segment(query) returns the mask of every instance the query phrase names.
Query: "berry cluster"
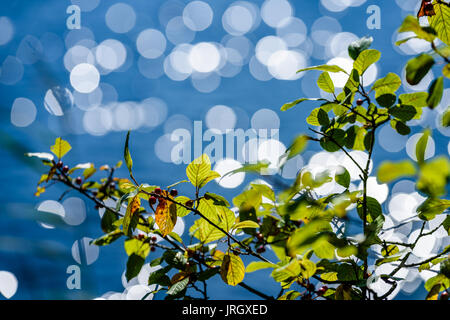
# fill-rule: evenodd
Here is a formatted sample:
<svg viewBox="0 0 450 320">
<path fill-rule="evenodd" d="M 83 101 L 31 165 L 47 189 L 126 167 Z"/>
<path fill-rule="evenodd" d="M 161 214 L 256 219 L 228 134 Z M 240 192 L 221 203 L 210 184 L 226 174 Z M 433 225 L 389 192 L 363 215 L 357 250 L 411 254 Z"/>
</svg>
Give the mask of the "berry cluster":
<svg viewBox="0 0 450 320">
<path fill-rule="evenodd" d="M 165 200 L 161 198 L 160 197 L 162 194 L 162 189 L 158 187 L 152 192 L 157 196 L 151 196 L 149 199 L 149 203 L 151 206 L 155 205 L 158 199 L 159 198 L 160 202 L 163 202 Z M 171 197 L 175 198 L 178 194 L 178 192 L 176 189 L 172 189 L 169 193 Z"/>
</svg>

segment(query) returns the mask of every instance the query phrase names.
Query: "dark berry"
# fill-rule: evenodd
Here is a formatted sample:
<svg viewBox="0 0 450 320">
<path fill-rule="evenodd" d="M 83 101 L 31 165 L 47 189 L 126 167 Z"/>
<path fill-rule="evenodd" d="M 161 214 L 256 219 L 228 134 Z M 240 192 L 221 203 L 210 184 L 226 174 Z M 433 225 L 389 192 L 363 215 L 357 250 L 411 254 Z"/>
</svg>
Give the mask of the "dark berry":
<svg viewBox="0 0 450 320">
<path fill-rule="evenodd" d="M 362 105 L 364 101 L 362 99 L 358 99 L 356 102 L 357 105 L 361 106 Z"/>
<path fill-rule="evenodd" d="M 156 236 L 152 236 L 151 239 L 152 242 L 156 242 L 157 241 L 157 237 Z"/>
<path fill-rule="evenodd" d="M 193 202 L 194 201 L 190 200 L 186 202 L 186 206 L 191 208 L 193 206 Z"/>
<path fill-rule="evenodd" d="M 257 233 L 256 236 L 257 239 L 261 241 L 264 240 L 264 235 L 260 234 L 262 233 Z"/>
<path fill-rule="evenodd" d="M 79 185 L 83 184 L 82 183 L 82 178 L 81 177 L 77 177 L 75 180 L 75 183 Z"/>
<path fill-rule="evenodd" d="M 449 293 L 446 291 L 445 291 L 441 294 L 440 299 L 441 300 L 445 300 L 445 301 L 449 299 Z"/>
<path fill-rule="evenodd" d="M 57 169 L 58 168 L 62 168 L 63 166 L 63 162 L 62 161 L 58 161 L 56 164 Z"/>
<path fill-rule="evenodd" d="M 149 202 L 151 206 L 152 205 L 156 204 L 157 200 L 156 197 L 153 196 L 149 198 Z"/>
<path fill-rule="evenodd" d="M 323 286 L 318 290 L 317 294 L 320 296 L 321 296 L 326 293 L 326 292 L 328 289 L 328 287 L 327 286 Z"/>
<path fill-rule="evenodd" d="M 264 253 L 266 250 L 264 246 L 261 246 L 257 248 L 257 253 Z"/>
<path fill-rule="evenodd" d="M 66 164 L 62 169 L 63 173 L 68 173 L 69 169 L 69 168 Z"/>
<path fill-rule="evenodd" d="M 111 182 L 109 185 L 111 189 L 115 189 L 116 186 L 114 182 Z"/>
<path fill-rule="evenodd" d="M 170 192 L 170 194 L 172 197 L 176 197 L 178 195 L 178 191 L 176 189 L 172 189 Z"/>
<path fill-rule="evenodd" d="M 150 249 L 152 253 L 153 252 L 156 251 L 156 247 L 154 246 L 153 245 Z"/>
<path fill-rule="evenodd" d="M 154 193 L 160 195 L 162 192 L 161 188 L 156 188 L 154 191 Z"/>
</svg>

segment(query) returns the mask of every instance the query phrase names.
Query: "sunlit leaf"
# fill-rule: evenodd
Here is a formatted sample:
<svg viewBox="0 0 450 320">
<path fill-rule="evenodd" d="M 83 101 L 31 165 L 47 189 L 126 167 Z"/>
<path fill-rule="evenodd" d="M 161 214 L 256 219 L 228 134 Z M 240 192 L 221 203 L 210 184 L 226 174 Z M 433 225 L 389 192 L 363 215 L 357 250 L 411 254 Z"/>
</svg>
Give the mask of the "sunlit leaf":
<svg viewBox="0 0 450 320">
<path fill-rule="evenodd" d="M 445 44 L 450 45 L 450 6 L 446 3 L 433 3 L 435 15 L 427 18 L 431 27 L 436 31 L 438 36 L 440 40 L 442 40 Z"/>
<path fill-rule="evenodd" d="M 124 151 L 124 156 L 125 162 L 130 173 L 131 175 L 132 171 L 133 163 L 129 149 L 129 145 L 130 131 L 128 131 L 125 144 Z"/>
<path fill-rule="evenodd" d="M 239 256 L 232 254 L 227 253 L 224 257 L 222 263 L 220 271 L 221 276 L 224 282 L 229 285 L 235 286 L 242 282 L 245 276 L 245 268 L 244 264 Z"/>
<path fill-rule="evenodd" d="M 57 139 L 56 137 L 55 143 L 54 145 L 50 147 L 51 151 L 55 154 L 55 156 L 59 159 L 63 158 L 72 148 L 70 144 L 66 141 L 58 137 Z"/>
<path fill-rule="evenodd" d="M 139 210 L 141 203 L 140 198 L 137 194 L 129 202 L 126 213 L 124 217 L 123 224 L 123 232 L 127 235 L 129 235 L 131 231 L 131 225 L 134 214 Z"/>
<path fill-rule="evenodd" d="M 438 106 L 441 101 L 443 95 L 444 89 L 444 81 L 443 77 L 438 77 L 440 78 L 435 79 L 430 86 L 429 91 L 429 95 L 427 100 L 427 104 L 430 109 L 433 109 Z"/>
<path fill-rule="evenodd" d="M 384 183 L 389 183 L 399 178 L 412 176 L 416 174 L 416 169 L 411 161 L 405 160 L 407 161 L 403 161 L 394 163 L 394 162 L 387 161 L 381 164 L 378 170 L 377 177 L 379 182 Z"/>
<path fill-rule="evenodd" d="M 435 61 L 433 57 L 427 54 L 422 54 L 410 60 L 409 60 L 406 66 L 406 78 L 407 82 L 411 85 L 417 85 L 425 76 L 429 72 L 431 68 L 435 63 Z"/>
<path fill-rule="evenodd" d="M 167 235 L 172 231 L 175 226 L 177 219 L 177 205 L 173 202 L 169 200 L 160 199 L 159 203 L 156 209 L 155 216 L 155 221 L 159 228 L 164 238 Z M 166 197 L 172 198 L 165 189 L 162 194 Z"/>
<path fill-rule="evenodd" d="M 297 73 L 298 73 L 311 70 L 316 70 L 330 72 L 334 73 L 341 72 L 347 73 L 345 70 L 338 66 L 334 65 L 318 65 L 320 66 L 315 66 L 302 69 L 298 70 Z"/>
<path fill-rule="evenodd" d="M 355 69 L 358 71 L 359 75 L 363 75 L 366 70 L 373 64 L 377 62 L 380 58 L 381 57 L 381 53 L 377 50 L 373 49 L 368 49 L 361 52 L 358 57 L 355 61 L 353 67 Z"/>
<path fill-rule="evenodd" d="M 318 87 L 324 91 L 328 93 L 334 93 L 335 89 L 333 82 L 328 72 L 323 72 L 319 77 L 317 81 Z"/>
</svg>

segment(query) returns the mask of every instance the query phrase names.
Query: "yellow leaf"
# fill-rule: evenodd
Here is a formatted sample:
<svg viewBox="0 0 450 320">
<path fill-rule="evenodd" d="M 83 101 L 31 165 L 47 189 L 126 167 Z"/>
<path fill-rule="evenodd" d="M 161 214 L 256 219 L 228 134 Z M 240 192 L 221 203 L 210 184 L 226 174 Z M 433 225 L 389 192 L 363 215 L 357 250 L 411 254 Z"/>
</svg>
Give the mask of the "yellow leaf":
<svg viewBox="0 0 450 320">
<path fill-rule="evenodd" d="M 55 144 L 54 145 L 50 147 L 51 151 L 56 155 L 59 160 L 71 150 L 71 148 L 70 144 L 66 141 L 59 137 L 55 140 Z"/>
<path fill-rule="evenodd" d="M 250 220 L 246 220 L 246 221 L 239 222 L 234 225 L 233 228 L 234 229 L 252 228 L 259 228 L 260 226 L 259 224 L 255 222 Z"/>
<path fill-rule="evenodd" d="M 234 254 L 228 254 L 228 253 L 224 256 L 220 272 L 222 278 L 224 282 L 232 286 L 236 286 L 243 281 L 245 274 L 245 267 L 243 262 L 241 258 Z"/>
<path fill-rule="evenodd" d="M 155 216 L 155 220 L 161 232 L 163 237 L 171 233 L 176 223 L 177 219 L 177 208 L 176 204 L 168 200 L 160 199 L 159 203 L 156 209 Z M 163 190 L 163 195 L 172 199 L 166 190 Z"/>
<path fill-rule="evenodd" d="M 225 255 L 226 254 L 219 250 L 215 250 L 212 256 L 210 257 L 214 260 L 212 261 L 207 261 L 207 265 L 210 267 L 219 266 L 222 264 L 223 259 Z"/>
<path fill-rule="evenodd" d="M 234 213 L 229 209 L 225 207 L 221 206 L 215 206 L 211 200 L 206 200 L 202 199 L 198 208 L 199 211 L 213 223 L 221 228 L 225 231 L 229 232 L 231 228 L 234 224 L 236 219 Z M 226 236 L 226 234 L 218 229 L 203 218 L 199 218 L 192 226 L 190 232 L 203 243 L 206 243 L 218 240 Z"/>
<path fill-rule="evenodd" d="M 123 230 L 126 235 L 128 235 L 130 230 L 129 230 L 132 219 L 135 212 L 139 210 L 141 203 L 139 195 L 135 195 L 129 203 L 127 209 L 123 222 Z"/>
<path fill-rule="evenodd" d="M 36 193 L 34 194 L 37 198 L 38 197 L 43 193 L 45 192 L 45 188 L 43 187 L 39 187 L 38 185 Z"/>
<path fill-rule="evenodd" d="M 195 187 L 200 188 L 207 184 L 206 183 L 219 176 L 216 172 L 216 177 L 211 171 L 211 163 L 209 157 L 205 154 L 202 155 L 190 163 L 186 169 L 186 174 L 190 181 Z"/>
<path fill-rule="evenodd" d="M 439 293 L 441 288 L 441 283 L 434 285 L 431 289 L 426 298 L 426 300 L 437 300 L 438 298 Z"/>
</svg>

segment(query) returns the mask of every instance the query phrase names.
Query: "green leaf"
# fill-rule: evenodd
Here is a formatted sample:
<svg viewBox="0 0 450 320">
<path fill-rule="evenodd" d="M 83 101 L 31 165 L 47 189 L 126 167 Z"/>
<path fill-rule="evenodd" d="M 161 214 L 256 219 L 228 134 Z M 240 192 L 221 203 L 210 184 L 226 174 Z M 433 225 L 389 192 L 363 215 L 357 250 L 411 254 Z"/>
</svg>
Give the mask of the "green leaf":
<svg viewBox="0 0 450 320">
<path fill-rule="evenodd" d="M 355 61 L 353 67 L 355 69 L 359 72 L 357 73 L 362 76 L 367 69 L 373 64 L 377 62 L 380 58 L 381 57 L 381 53 L 377 50 L 373 49 L 368 49 L 361 52 L 358 57 Z"/>
<path fill-rule="evenodd" d="M 300 135 L 295 138 L 295 139 L 291 146 L 287 149 L 288 155 L 288 159 L 290 159 L 294 157 L 303 152 L 306 148 L 308 143 L 309 137 L 305 135 Z"/>
<path fill-rule="evenodd" d="M 442 71 L 443 75 L 447 78 L 450 79 L 450 63 L 447 63 L 444 67 Z"/>
<path fill-rule="evenodd" d="M 298 70 L 297 73 L 298 73 L 311 70 L 316 70 L 330 72 L 335 73 L 342 72 L 347 73 L 345 70 L 338 66 L 334 65 L 319 65 L 317 66 L 309 67 L 307 68 Z"/>
<path fill-rule="evenodd" d="M 259 228 L 260 226 L 259 224 L 251 220 L 247 220 L 245 221 L 239 222 L 233 225 L 232 230 L 235 229 L 235 230 L 239 229 L 248 228 Z"/>
<path fill-rule="evenodd" d="M 58 137 L 57 139 L 56 137 L 55 143 L 54 145 L 50 147 L 51 151 L 55 154 L 55 156 L 59 159 L 63 158 L 72 148 L 70 144 L 66 141 Z"/>
<path fill-rule="evenodd" d="M 126 277 L 127 281 L 129 281 L 138 275 L 144 264 L 145 260 L 145 259 L 140 256 L 136 254 L 133 254 L 128 258 L 126 272 Z"/>
<path fill-rule="evenodd" d="M 214 223 L 225 231 L 229 232 L 231 228 L 234 224 L 236 219 L 234 213 L 229 209 L 225 207 L 213 205 L 213 200 L 206 200 L 202 199 L 198 208 L 199 211 Z M 196 220 L 190 229 L 190 233 L 204 243 L 207 243 L 218 240 L 226 236 L 226 234 L 210 224 L 209 222 L 202 218 Z"/>
<path fill-rule="evenodd" d="M 417 209 L 418 214 L 419 212 L 419 218 L 426 221 L 430 221 L 436 217 L 436 215 L 441 214 L 446 210 L 450 208 L 450 200 L 430 198 L 427 198 Z M 445 224 L 444 227 L 445 229 Z"/>
<path fill-rule="evenodd" d="M 433 109 L 438 106 L 441 101 L 443 95 L 444 87 L 444 82 L 443 77 L 439 77 L 433 81 L 429 89 L 429 95 L 427 100 L 427 104 L 430 109 Z"/>
<path fill-rule="evenodd" d="M 372 223 L 378 216 L 382 215 L 382 210 L 381 206 L 377 200 L 376 199 L 371 197 L 367 197 L 366 199 L 367 217 L 366 215 L 367 221 L 368 223 Z M 362 220 L 363 218 L 363 204 L 362 202 L 358 204 L 357 209 L 359 215 Z"/>
<path fill-rule="evenodd" d="M 416 116 L 417 112 L 416 108 L 410 105 L 398 105 L 389 109 L 389 114 L 393 115 L 396 118 L 402 121 L 402 122 L 406 122 L 411 120 Z"/>
<path fill-rule="evenodd" d="M 406 78 L 407 82 L 411 85 L 415 85 L 419 84 L 421 80 L 425 77 L 435 63 L 434 59 L 431 55 L 427 54 L 422 54 L 410 60 L 409 60 L 406 66 Z"/>
<path fill-rule="evenodd" d="M 385 257 L 393 256 L 398 254 L 400 250 L 399 249 L 396 245 L 388 245 L 385 249 L 384 247 L 381 251 L 381 254 Z"/>
<path fill-rule="evenodd" d="M 378 170 L 377 177 L 379 182 L 384 183 L 389 183 L 395 180 L 404 177 L 413 176 L 417 173 L 415 167 L 411 161 L 408 160 L 399 162 L 396 163 L 388 161 L 381 164 Z"/>
<path fill-rule="evenodd" d="M 415 17 L 411 15 L 408 15 L 404 20 L 401 26 L 398 31 L 399 33 L 406 32 L 413 32 L 419 39 L 423 39 L 429 42 L 431 42 L 435 40 L 436 36 L 436 32 L 434 29 L 427 27 L 423 27 L 419 24 L 419 20 Z"/>
<path fill-rule="evenodd" d="M 421 165 L 418 180 L 416 185 L 418 190 L 427 194 L 433 197 L 438 197 L 442 196 L 446 194 L 446 187 L 450 178 L 450 162 L 448 158 L 444 156 L 440 156 L 426 162 Z"/>
<path fill-rule="evenodd" d="M 246 273 L 251 273 L 262 269 L 273 268 L 277 268 L 278 266 L 274 264 L 268 262 L 260 261 L 253 261 L 255 262 L 251 262 L 246 268 Z"/>
<path fill-rule="evenodd" d="M 103 232 L 107 233 L 112 232 L 116 230 L 116 228 L 113 224 L 114 222 L 118 220 L 118 219 L 115 213 L 109 209 L 107 208 L 104 213 L 101 219 L 101 227 L 103 231 Z"/>
<path fill-rule="evenodd" d="M 415 151 L 417 160 L 418 163 L 421 164 L 425 161 L 425 155 L 426 149 L 431 132 L 429 129 L 426 129 L 423 134 L 417 142 Z"/>
<path fill-rule="evenodd" d="M 443 114 L 442 118 L 442 122 L 441 123 L 443 127 L 450 127 L 450 107 L 447 107 L 447 109 Z"/>
<path fill-rule="evenodd" d="M 358 59 L 359 54 L 370 47 L 373 41 L 373 37 L 364 37 L 351 43 L 348 48 L 348 52 L 350 57 L 354 60 Z"/>
<path fill-rule="evenodd" d="M 132 131 L 128 131 L 125 144 L 124 153 L 124 160 L 131 175 L 132 172 L 133 162 L 129 149 L 129 144 L 130 132 Z"/>
<path fill-rule="evenodd" d="M 405 124 L 404 122 L 394 119 L 391 120 L 391 125 L 399 134 L 404 135 L 408 135 L 412 132 L 411 131 L 410 127 Z"/>
<path fill-rule="evenodd" d="M 408 105 L 413 106 L 417 108 L 421 108 L 427 106 L 427 102 L 428 94 L 427 92 L 415 92 L 417 93 L 413 93 L 401 94 L 399 97 L 399 101 L 401 105 Z"/>
<path fill-rule="evenodd" d="M 213 179 L 214 173 L 211 177 L 211 163 L 209 157 L 205 154 L 204 154 L 197 158 L 188 165 L 186 170 L 186 174 L 193 186 L 200 188 L 204 186 L 205 184 Z"/>
<path fill-rule="evenodd" d="M 125 241 L 124 244 L 125 251 L 129 257 L 133 254 L 135 254 L 145 259 L 148 255 L 150 251 L 150 246 L 148 242 L 144 242 L 140 240 L 133 238 Z"/>
<path fill-rule="evenodd" d="M 299 104 L 306 101 L 327 101 L 326 99 L 320 98 L 301 98 L 292 102 L 284 104 L 281 108 L 280 110 L 282 111 L 286 111 Z"/>
<path fill-rule="evenodd" d="M 148 281 L 148 285 L 157 284 L 163 286 L 170 286 L 171 284 L 170 278 L 167 276 L 167 272 L 171 269 L 170 265 L 169 267 L 163 268 L 150 273 Z"/>
<path fill-rule="evenodd" d="M 317 268 L 315 263 L 307 259 L 302 259 L 304 260 L 299 261 L 300 267 L 300 272 L 302 276 L 304 279 L 308 279 L 312 277 L 316 272 Z"/>
<path fill-rule="evenodd" d="M 227 253 L 224 257 L 221 265 L 220 272 L 222 279 L 227 285 L 235 286 L 242 282 L 245 276 L 245 267 L 243 262 L 241 258 L 234 254 L 229 254 Z"/>
<path fill-rule="evenodd" d="M 315 108 L 317 109 L 313 109 L 310 115 L 307 117 L 306 122 L 311 125 L 316 126 L 320 126 L 319 120 L 318 119 L 318 115 L 320 108 Z"/>
<path fill-rule="evenodd" d="M 231 207 L 228 201 L 224 197 L 210 192 L 206 192 L 204 196 L 206 200 L 213 200 L 214 204 L 214 205 L 219 206 Z"/>
<path fill-rule="evenodd" d="M 433 3 L 435 15 L 427 18 L 431 27 L 436 31 L 439 38 L 441 40 L 446 44 L 450 46 L 450 6 L 446 3 Z"/>
<path fill-rule="evenodd" d="M 252 173 L 261 174 L 266 169 L 269 167 L 270 163 L 265 161 L 261 161 L 255 164 L 245 164 L 240 168 L 229 172 L 222 176 L 222 179 L 226 177 L 227 176 L 243 172 L 248 173 Z"/>
<path fill-rule="evenodd" d="M 450 236 L 450 215 L 447 215 L 446 219 L 444 220 L 443 225 L 444 229 L 446 230 L 449 236 Z"/>
<path fill-rule="evenodd" d="M 329 120 L 328 114 L 327 112 L 322 109 L 324 108 L 320 108 L 318 112 L 317 118 L 320 125 L 324 127 L 328 127 L 330 123 L 330 118 Z"/>
<path fill-rule="evenodd" d="M 385 93 L 387 94 L 383 94 L 377 97 L 376 98 L 377 103 L 381 106 L 387 108 L 392 107 L 390 106 L 394 105 L 397 99 L 396 95 L 392 93 Z"/>
<path fill-rule="evenodd" d="M 334 93 L 335 89 L 334 85 L 328 72 L 323 72 L 319 77 L 317 83 L 319 88 L 326 92 L 330 93 Z"/>
<path fill-rule="evenodd" d="M 335 181 L 340 185 L 348 189 L 350 184 L 351 178 L 350 180 L 350 175 L 346 168 L 341 166 L 340 165 L 339 173 L 337 172 L 335 176 Z"/>
<path fill-rule="evenodd" d="M 299 276 L 301 272 L 301 270 L 299 262 L 295 259 L 294 258 L 291 262 L 285 265 L 274 270 L 271 274 L 275 281 L 280 282 L 286 281 L 287 280 L 291 278 L 294 278 Z"/>
<path fill-rule="evenodd" d="M 179 217 L 183 217 L 187 215 L 192 211 L 184 207 L 177 205 L 177 216 Z M 192 200 L 187 197 L 183 196 L 178 196 L 180 197 L 175 198 L 175 201 L 182 204 L 186 205 L 187 202 Z"/>
<path fill-rule="evenodd" d="M 372 90 L 376 92 L 376 97 L 389 93 L 393 93 L 395 92 L 400 88 L 401 84 L 401 80 L 399 76 L 397 74 L 393 73 L 389 73 L 387 76 L 376 81 L 372 87 L 371 91 Z"/>
<path fill-rule="evenodd" d="M 119 229 L 117 229 L 97 239 L 91 241 L 91 245 L 92 244 L 99 246 L 102 246 L 107 245 L 111 243 L 120 238 L 123 234 L 123 232 Z"/>
<path fill-rule="evenodd" d="M 301 292 L 300 294 L 299 292 L 292 290 L 285 292 L 280 298 L 279 296 L 278 300 L 294 300 L 301 296 Z"/>
<path fill-rule="evenodd" d="M 177 295 L 181 293 L 186 289 L 189 282 L 189 277 L 187 277 L 182 280 L 172 285 L 167 292 L 167 295 L 171 295 L 173 296 Z"/>
</svg>

